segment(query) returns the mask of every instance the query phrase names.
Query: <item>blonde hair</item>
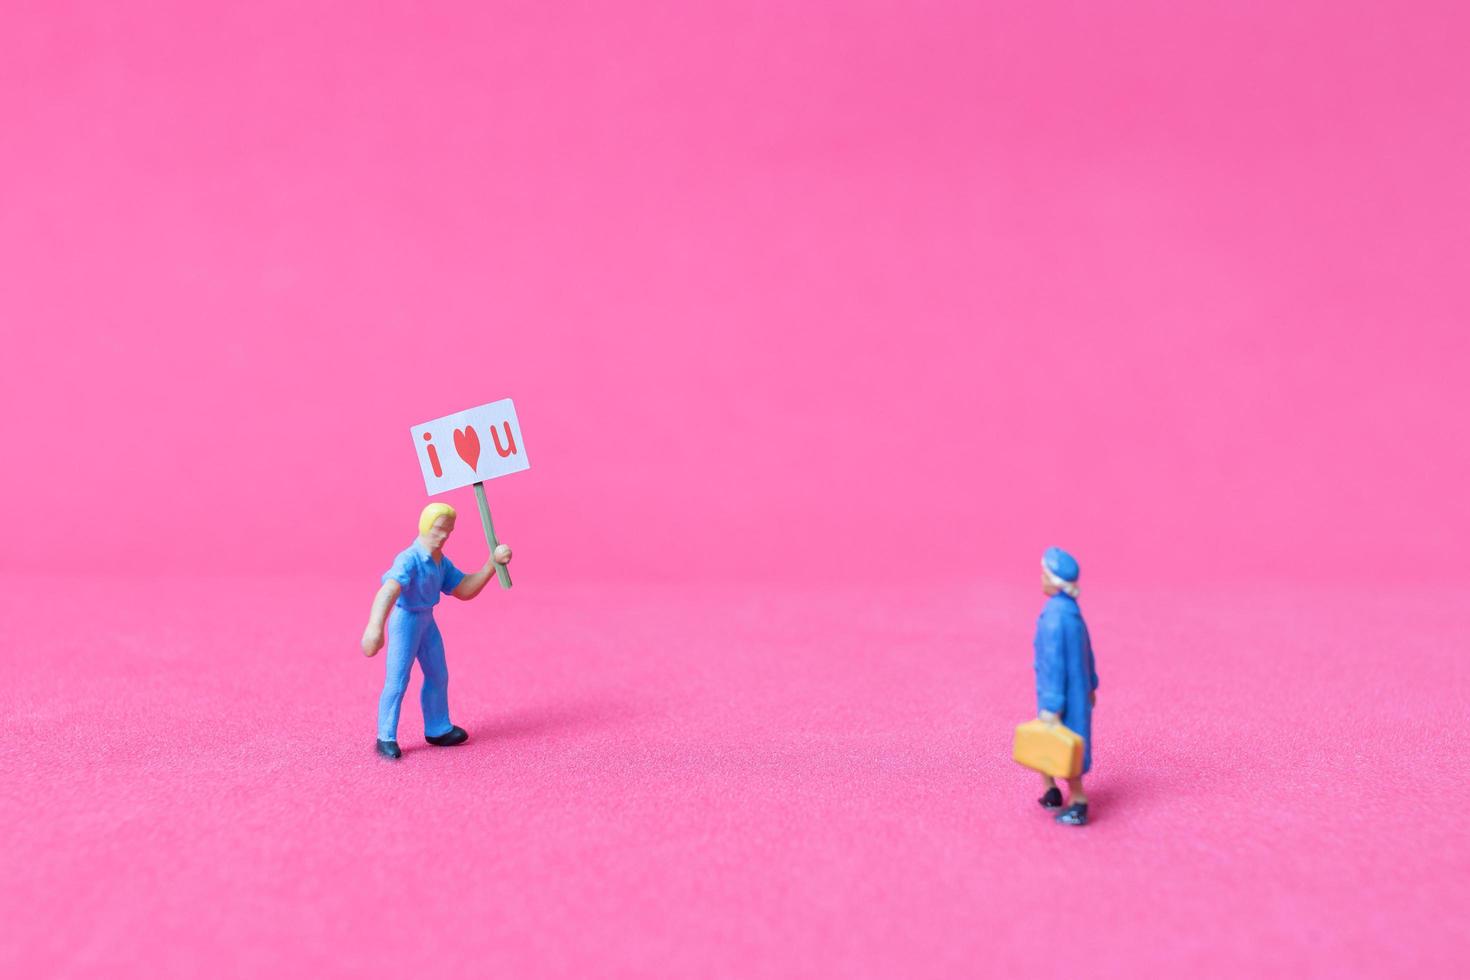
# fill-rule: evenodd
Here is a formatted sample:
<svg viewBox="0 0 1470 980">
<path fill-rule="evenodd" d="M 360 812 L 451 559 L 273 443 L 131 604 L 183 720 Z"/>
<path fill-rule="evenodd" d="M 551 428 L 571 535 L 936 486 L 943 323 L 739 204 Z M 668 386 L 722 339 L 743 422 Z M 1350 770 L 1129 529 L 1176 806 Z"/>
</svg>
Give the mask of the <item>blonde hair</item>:
<svg viewBox="0 0 1470 980">
<path fill-rule="evenodd" d="M 435 521 L 442 517 L 456 518 L 457 512 L 452 506 L 441 502 L 436 502 L 428 505 L 423 509 L 419 521 L 418 528 L 421 535 L 427 534 L 432 528 Z"/>
</svg>

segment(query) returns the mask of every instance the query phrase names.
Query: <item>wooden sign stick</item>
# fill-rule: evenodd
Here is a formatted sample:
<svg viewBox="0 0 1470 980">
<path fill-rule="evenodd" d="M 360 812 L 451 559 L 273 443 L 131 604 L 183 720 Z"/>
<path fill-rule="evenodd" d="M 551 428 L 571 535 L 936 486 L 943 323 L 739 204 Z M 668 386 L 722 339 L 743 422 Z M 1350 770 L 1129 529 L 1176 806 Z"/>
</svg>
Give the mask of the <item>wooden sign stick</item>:
<svg viewBox="0 0 1470 980">
<path fill-rule="evenodd" d="M 494 529 L 483 482 L 475 482 L 474 486 L 481 519 L 490 553 L 492 562 L 494 561 L 494 553 L 498 543 Z M 495 567 L 502 589 L 510 589 L 512 584 L 507 565 L 495 563 Z"/>
</svg>

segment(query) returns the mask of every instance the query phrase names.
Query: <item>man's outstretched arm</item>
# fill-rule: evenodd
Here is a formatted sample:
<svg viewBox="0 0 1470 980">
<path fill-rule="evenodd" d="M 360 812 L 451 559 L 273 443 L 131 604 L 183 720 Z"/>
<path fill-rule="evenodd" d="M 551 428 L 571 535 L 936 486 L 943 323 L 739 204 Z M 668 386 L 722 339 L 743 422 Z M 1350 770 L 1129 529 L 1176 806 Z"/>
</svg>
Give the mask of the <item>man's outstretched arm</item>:
<svg viewBox="0 0 1470 980">
<path fill-rule="evenodd" d="M 492 560 L 487 561 L 481 569 L 465 576 L 451 592 L 456 598 L 467 601 L 478 595 L 495 573 L 495 564 L 508 564 L 512 556 L 511 548 L 501 543 L 495 550 Z"/>
</svg>

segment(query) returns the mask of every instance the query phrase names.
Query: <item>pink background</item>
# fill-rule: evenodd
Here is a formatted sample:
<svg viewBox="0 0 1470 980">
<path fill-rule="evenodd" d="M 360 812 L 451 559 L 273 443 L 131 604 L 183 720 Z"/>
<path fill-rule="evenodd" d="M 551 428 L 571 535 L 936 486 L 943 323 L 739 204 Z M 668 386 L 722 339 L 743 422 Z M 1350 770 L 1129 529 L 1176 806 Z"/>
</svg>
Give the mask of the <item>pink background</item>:
<svg viewBox="0 0 1470 980">
<path fill-rule="evenodd" d="M 9 2 L 0 36 L 0 437 L 7 449 L 0 601 L 7 633 L 0 759 L 0 968 L 16 973 L 342 972 L 816 974 L 1444 973 L 1465 971 L 1467 710 L 1464 624 L 1470 269 L 1470 19 L 1461 3 L 1255 3 L 71 4 Z M 382 666 L 354 652 L 371 593 L 424 501 L 408 425 L 507 395 L 515 398 L 534 469 L 489 485 L 500 533 L 516 548 L 516 590 L 444 611 L 455 717 L 474 737 L 454 753 L 424 750 L 412 686 L 395 769 L 368 746 Z M 1079 555 L 1102 678 L 1092 828 L 1064 832 L 1036 810 L 1033 781 L 1006 758 L 1009 728 L 1032 710 L 1029 649 L 1037 555 L 1054 542 Z M 469 520 L 449 548 L 462 566 L 484 560 Z"/>
</svg>

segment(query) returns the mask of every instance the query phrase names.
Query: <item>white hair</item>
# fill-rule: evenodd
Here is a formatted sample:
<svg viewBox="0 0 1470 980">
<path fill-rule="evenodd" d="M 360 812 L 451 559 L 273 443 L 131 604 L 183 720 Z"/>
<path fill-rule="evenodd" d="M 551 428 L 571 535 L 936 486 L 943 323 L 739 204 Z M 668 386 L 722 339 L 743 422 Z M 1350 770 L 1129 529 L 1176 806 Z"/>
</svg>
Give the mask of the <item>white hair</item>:
<svg viewBox="0 0 1470 980">
<path fill-rule="evenodd" d="M 1046 564 L 1043 559 L 1041 566 L 1043 573 L 1049 584 L 1073 598 L 1077 597 L 1080 590 L 1076 582 L 1069 582 L 1056 575 Z"/>
</svg>

